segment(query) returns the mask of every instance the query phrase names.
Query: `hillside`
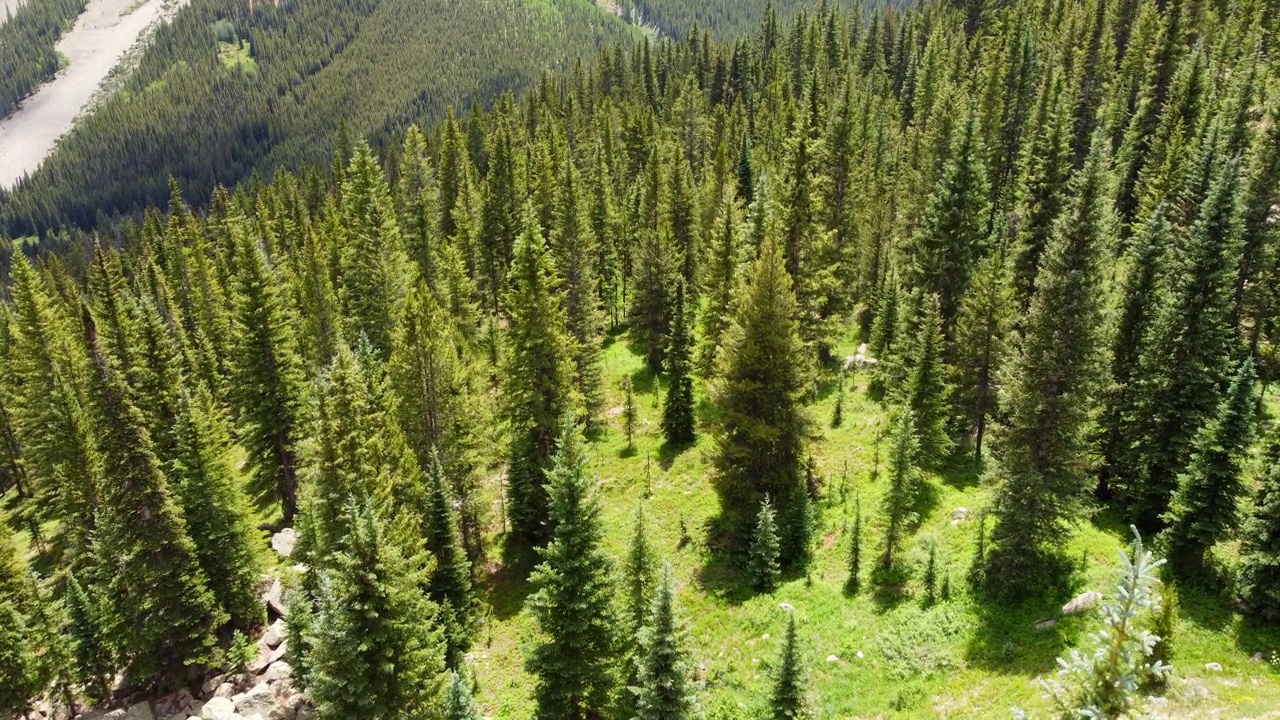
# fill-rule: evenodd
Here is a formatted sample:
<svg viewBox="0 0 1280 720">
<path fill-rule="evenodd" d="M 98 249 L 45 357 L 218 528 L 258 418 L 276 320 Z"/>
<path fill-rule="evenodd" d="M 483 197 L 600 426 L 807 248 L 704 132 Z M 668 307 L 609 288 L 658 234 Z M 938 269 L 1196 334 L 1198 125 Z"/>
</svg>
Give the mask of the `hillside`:
<svg viewBox="0 0 1280 720">
<path fill-rule="evenodd" d="M 202 195 L 174 180 L 146 212 L 14 248 L 0 330 L 0 719 L 63 707 L 185 720 L 203 700 L 205 720 L 239 720 L 269 713 L 320 720 L 686 720 L 902 718 L 1263 718 L 1280 708 L 1280 274 L 1280 69 L 1273 58 L 1280 22 L 1256 5 L 1135 2 L 933 3 L 861 14 L 828 3 L 788 20 L 768 12 L 756 32 L 735 40 L 603 39 L 594 62 L 540 75 L 524 92 L 462 107 L 425 126 L 360 128 L 385 115 L 352 88 L 412 98 L 386 50 L 412 9 L 384 0 L 375 6 L 285 5 L 250 19 L 180 16 L 174 26 L 213 40 L 221 90 L 275 88 L 281 122 L 332 132 L 333 143 L 302 147 L 268 132 L 245 134 L 261 157 L 218 146 L 249 179 Z M 129 98 L 166 97 L 189 72 L 158 42 Z M 545 1 L 528 5 L 530 27 L 557 28 L 574 6 Z M 302 76 L 281 75 L 281 59 L 323 52 L 329 61 Z M 222 138 L 215 118 L 187 118 L 165 132 Z"/>
</svg>

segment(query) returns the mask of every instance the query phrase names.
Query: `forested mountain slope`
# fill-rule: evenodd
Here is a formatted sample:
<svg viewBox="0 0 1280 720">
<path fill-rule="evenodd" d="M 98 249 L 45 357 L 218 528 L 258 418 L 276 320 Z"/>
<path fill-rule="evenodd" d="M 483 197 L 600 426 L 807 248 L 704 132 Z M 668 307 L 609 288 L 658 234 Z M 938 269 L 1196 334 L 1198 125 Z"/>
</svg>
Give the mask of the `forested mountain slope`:
<svg viewBox="0 0 1280 720">
<path fill-rule="evenodd" d="M 60 61 L 54 47 L 61 35 L 84 9 L 85 0 L 29 0 L 12 8 L 6 6 L 0 9 L 4 16 L 0 18 L 0 86 L 0 117 L 4 117 L 14 110 L 22 99 L 57 72 Z"/>
<path fill-rule="evenodd" d="M 1280 69 L 1272 57 L 1280 28 L 1266 3 L 936 2 L 861 16 L 826 4 L 787 23 L 771 12 L 751 41 L 622 40 L 589 67 L 546 78 L 488 110 L 409 130 L 381 159 L 357 129 L 338 133 L 332 160 L 192 198 L 176 186 L 139 221 L 108 223 L 77 252 L 18 253 L 0 320 L 0 663 L 0 712 L 24 713 L 39 697 L 120 703 L 135 689 L 165 691 L 245 666 L 244 645 L 268 620 L 257 594 L 264 569 L 285 584 L 290 681 L 325 720 L 690 718 L 1007 717 L 1013 705 L 1037 717 L 1258 717 L 1280 706 L 1280 437 L 1275 389 L 1280 322 Z M 266 533 L 294 527 L 298 551 L 285 563 L 263 558 Z"/>
</svg>

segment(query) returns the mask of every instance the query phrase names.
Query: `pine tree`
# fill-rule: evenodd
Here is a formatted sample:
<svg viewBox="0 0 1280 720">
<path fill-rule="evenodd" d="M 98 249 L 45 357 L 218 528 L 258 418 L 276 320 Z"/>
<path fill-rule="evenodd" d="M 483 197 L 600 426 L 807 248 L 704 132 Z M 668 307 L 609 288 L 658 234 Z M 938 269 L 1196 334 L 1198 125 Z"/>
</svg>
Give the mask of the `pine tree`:
<svg viewBox="0 0 1280 720">
<path fill-rule="evenodd" d="M 628 630 L 628 636 L 633 638 L 644 624 L 652 601 L 655 582 L 656 560 L 654 549 L 648 540 L 643 505 L 639 505 L 636 512 L 632 537 L 623 571 L 623 576 L 627 586 L 627 618 L 630 623 Z"/>
<path fill-rule="evenodd" d="M 1014 270 L 1012 279 L 1019 308 L 1025 311 L 1037 287 L 1036 281 L 1044 251 L 1048 244 L 1067 197 L 1066 189 L 1070 170 L 1068 129 L 1065 114 L 1060 106 L 1062 94 L 1062 75 L 1052 69 L 1041 87 L 1034 118 L 1035 132 L 1025 150 L 1026 179 L 1021 189 L 1021 220 L 1016 226 L 1016 247 L 1012 249 Z"/>
<path fill-rule="evenodd" d="M 565 158 L 560 161 L 566 167 L 559 189 L 555 226 L 550 241 L 560 278 L 563 283 L 567 328 L 575 341 L 574 357 L 577 387 L 582 399 L 584 415 L 589 427 L 595 427 L 599 422 L 604 403 L 604 392 L 601 367 L 603 320 L 600 305 L 600 279 L 596 238 L 587 213 L 587 205 L 581 193 L 581 178 L 572 160 Z"/>
<path fill-rule="evenodd" d="M 43 648 L 35 622 L 35 603 L 39 602 L 34 581 L 19 551 L 6 517 L 0 511 L 0 669 L 0 712 L 27 717 L 35 701 L 48 685 L 48 673 L 42 662 Z"/>
<path fill-rule="evenodd" d="M 777 587 L 780 575 L 779 558 L 780 544 L 774 509 L 767 496 L 760 507 L 748 555 L 749 565 L 753 585 L 758 591 L 771 592 Z"/>
<path fill-rule="evenodd" d="M 1270 621 L 1280 620 L 1280 461 L 1273 461 L 1264 476 L 1257 492 L 1252 511 L 1241 528 L 1242 544 L 1242 558 L 1239 581 L 1240 595 L 1245 605 L 1252 614 Z"/>
<path fill-rule="evenodd" d="M 689 329 L 689 314 L 686 307 L 686 285 L 683 278 L 677 278 L 675 300 L 673 305 L 670 342 L 666 354 L 666 367 L 668 375 L 668 387 L 663 407 L 662 428 L 667 442 L 673 445 L 684 445 L 692 442 L 695 437 L 695 425 L 691 360 L 692 340 Z"/>
<path fill-rule="evenodd" d="M 460 666 L 462 655 L 471 645 L 471 635 L 474 623 L 475 603 L 471 580 L 471 568 L 464 550 L 458 526 L 457 515 L 438 454 L 434 455 L 427 470 L 428 496 L 424 521 L 426 549 L 434 556 L 435 564 L 427 587 L 431 598 L 440 608 L 440 619 L 445 641 L 445 658 L 448 665 L 455 669 Z"/>
<path fill-rule="evenodd" d="M 1026 592 L 1038 581 L 1054 578 L 1058 546 L 1068 523 L 1079 515 L 1090 486 L 1083 462 L 1087 448 L 1085 432 L 1092 409 L 1100 373 L 1102 308 L 1101 258 L 1109 243 L 1110 227 L 1105 152 L 1098 136 L 1085 164 L 1072 181 L 1072 198 L 1046 248 L 1018 356 L 1014 359 L 1004 402 L 1009 418 L 996 437 L 996 520 L 986 570 L 987 585 L 999 594 Z"/>
<path fill-rule="evenodd" d="M 1179 478 L 1179 485 L 1164 519 L 1169 524 L 1166 535 L 1173 571 L 1184 577 L 1192 577 L 1204 567 L 1208 550 L 1236 523 L 1238 498 L 1245 490 L 1242 474 L 1243 454 L 1251 444 L 1254 435 L 1255 379 L 1252 359 L 1246 359 L 1240 366 L 1218 409 L 1217 416 L 1197 433 L 1190 465 Z"/>
<path fill-rule="evenodd" d="M 704 376 L 710 374 L 714 369 L 717 355 L 725 332 L 732 319 L 734 294 L 738 284 L 741 248 L 740 243 L 741 205 L 727 191 L 721 201 L 719 215 L 715 222 L 714 238 L 709 254 L 711 259 L 703 282 L 707 301 L 702 317 L 702 343 L 699 358 L 699 367 Z"/>
<path fill-rule="evenodd" d="M 280 501 L 284 523 L 290 523 L 297 511 L 298 466 L 298 445 L 304 434 L 304 374 L 293 331 L 293 319 L 280 293 L 281 281 L 260 247 L 241 222 L 234 222 L 232 228 L 236 257 L 236 268 L 233 321 L 231 392 L 238 414 L 238 436 L 247 451 L 253 491 L 261 497 L 272 498 Z"/>
<path fill-rule="evenodd" d="M 1217 405 L 1235 335 L 1230 325 L 1230 300 L 1240 249 L 1240 229 L 1237 192 L 1239 181 L 1238 160 L 1219 158 L 1214 164 L 1211 183 L 1194 224 L 1176 241 L 1170 262 L 1168 294 L 1157 313 L 1141 355 L 1139 397 L 1135 416 L 1141 420 L 1132 437 L 1139 450 L 1138 467 L 1121 488 L 1140 529 L 1158 526 L 1177 485 L 1177 476 L 1188 464 L 1195 432 L 1211 417 Z"/>
<path fill-rule="evenodd" d="M 883 498 L 883 511 L 887 522 L 884 553 L 881 557 L 881 567 L 886 570 L 894 568 L 897 549 L 901 544 L 906 525 L 913 517 L 914 501 L 920 481 L 918 468 L 919 456 L 919 442 L 915 428 L 914 416 L 909 409 L 899 408 L 893 415 L 886 434 L 890 442 L 889 453 L 889 483 Z"/>
<path fill-rule="evenodd" d="M 771 243 L 753 265 L 750 282 L 744 289 L 734 322 L 726 334 L 715 397 L 721 423 L 716 449 L 714 487 L 721 501 L 720 528 L 740 543 L 750 536 L 754 518 L 766 494 L 777 503 L 779 517 L 793 519 L 792 505 L 805 490 L 802 473 L 803 439 L 808 424 L 800 401 L 806 389 L 804 349 L 798 334 L 795 299 L 779 247 Z M 797 559 L 796 548 L 783 547 L 782 561 L 785 566 Z M 785 539 L 793 534 L 785 531 L 780 533 Z"/>
<path fill-rule="evenodd" d="M 623 380 L 624 397 L 623 416 L 624 429 L 627 439 L 627 450 L 630 451 L 634 450 L 634 435 L 637 419 L 637 407 L 636 409 L 632 380 L 628 377 Z"/>
<path fill-rule="evenodd" d="M 942 318 L 939 297 L 935 294 L 926 298 L 919 322 L 918 334 L 910 346 L 906 361 L 909 367 L 906 383 L 902 390 L 903 403 L 911 410 L 918 440 L 921 461 L 931 466 L 937 466 L 945 459 L 953 444 L 945 428 L 951 414 L 948 400 L 949 389 L 945 382 L 945 369 L 942 356 L 945 342 L 942 333 Z"/>
<path fill-rule="evenodd" d="M 211 591 L 184 516 L 154 454 L 142 415 L 131 402 L 129 390 L 95 337 L 93 319 L 86 317 L 87 344 L 95 354 L 92 387 L 94 419 L 105 476 L 113 480 L 101 486 L 97 533 L 94 538 L 98 566 L 95 576 L 103 579 L 102 591 L 109 604 L 104 626 L 114 650 L 134 677 L 152 679 L 172 677 L 186 666 L 210 661 L 215 644 L 214 631 L 228 619 Z"/>
<path fill-rule="evenodd" d="M 604 533 L 600 504 L 587 474 L 585 448 L 580 434 L 567 414 L 562 421 L 559 445 L 548 481 L 549 506 L 547 518 L 551 531 L 546 547 L 540 550 L 542 562 L 531 577 L 537 589 L 528 602 L 544 638 L 526 662 L 535 679 L 535 698 L 538 716 L 580 720 L 601 716 L 612 704 L 617 688 L 620 647 L 612 581 L 613 563 L 603 548 Z"/>
<path fill-rule="evenodd" d="M 199 387 L 194 394 L 184 391 L 180 394 L 176 428 L 177 450 L 172 477 L 190 536 L 195 545 L 198 560 L 218 604 L 238 629 L 248 632 L 258 629 L 265 621 L 259 588 L 262 568 L 261 537 L 255 526 L 251 509 L 235 475 L 230 456 L 230 442 L 227 424 L 210 393 Z"/>
<path fill-rule="evenodd" d="M 68 620 L 68 632 L 74 664 L 72 676 L 91 700 L 99 701 L 107 698 L 110 691 L 110 680 L 113 674 L 114 662 L 109 648 L 103 643 L 102 610 L 100 603 L 89 597 L 73 573 L 68 573 L 65 598 Z"/>
<path fill-rule="evenodd" d="M 408 720 L 433 713 L 443 684 L 443 642 L 436 621 L 436 608 L 422 592 L 421 562 L 405 554 L 404 549 L 391 538 L 387 528 L 367 499 L 352 495 L 341 512 L 347 516 L 344 524 L 351 529 L 343 548 L 329 557 L 319 576 L 319 607 L 311 629 L 309 663 L 311 670 L 306 688 L 323 719 L 360 718 L 375 720 Z"/>
<path fill-rule="evenodd" d="M 508 513 L 516 537 L 530 545 L 546 540 L 549 528 L 542 523 L 547 514 L 547 472 L 556 449 L 561 418 L 572 406 L 572 379 L 574 370 L 571 340 L 566 330 L 566 318 L 551 256 L 538 229 L 536 217 L 530 205 L 525 212 L 525 227 L 517 248 L 510 281 L 512 291 L 507 304 L 512 317 L 512 329 L 509 336 L 510 350 L 505 371 L 506 412 L 511 428 L 512 443 L 508 479 Z"/>
<path fill-rule="evenodd" d="M 807 720 L 815 716 L 809 696 L 808 683 L 799 645 L 794 614 L 788 616 L 788 625 L 783 647 L 774 679 L 769 708 L 769 715 L 772 720 Z"/>
<path fill-rule="evenodd" d="M 976 270 L 969 290 L 962 302 L 954 332 L 954 364 L 952 371 L 956 407 L 962 414 L 972 437 L 975 457 L 981 459 L 988 424 L 998 410 L 998 379 L 1008 355 L 1015 308 L 1012 288 L 1002 249 L 986 258 Z"/>
<path fill-rule="evenodd" d="M 664 564 L 656 594 L 648 610 L 645 624 L 639 635 L 639 653 L 637 658 L 636 709 L 637 720 L 692 720 L 699 717 L 695 694 L 692 684 L 692 669 L 688 649 L 688 632 L 676 606 L 673 573 L 669 564 Z"/>
<path fill-rule="evenodd" d="M 444 720 L 482 720 L 482 714 L 465 679 L 457 671 L 453 671 L 450 676 L 449 685 L 445 701 Z"/>
<path fill-rule="evenodd" d="M 937 586 L 938 582 L 937 559 L 936 555 L 937 551 L 936 541 L 930 541 L 926 565 L 922 579 L 925 589 L 925 601 L 927 605 L 934 605 L 937 601 Z"/>
<path fill-rule="evenodd" d="M 862 521 L 860 494 L 855 500 L 854 519 L 850 537 L 849 576 L 846 582 L 846 591 L 851 594 L 857 594 L 861 587 L 861 579 Z"/>
</svg>

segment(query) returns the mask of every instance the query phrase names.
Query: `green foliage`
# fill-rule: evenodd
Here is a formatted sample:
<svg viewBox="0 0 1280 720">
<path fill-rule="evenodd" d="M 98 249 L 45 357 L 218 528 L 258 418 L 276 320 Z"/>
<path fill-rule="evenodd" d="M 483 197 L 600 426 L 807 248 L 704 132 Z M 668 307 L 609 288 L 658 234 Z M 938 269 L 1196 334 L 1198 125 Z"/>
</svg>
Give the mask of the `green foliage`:
<svg viewBox="0 0 1280 720">
<path fill-rule="evenodd" d="M 1134 529 L 1135 540 L 1131 554 L 1123 554 L 1123 568 L 1116 596 L 1104 603 L 1100 611 L 1107 630 L 1090 634 L 1094 649 L 1089 655 L 1073 649 L 1069 660 L 1059 659 L 1061 681 L 1055 680 L 1044 684 L 1063 718 L 1120 718 L 1132 709 L 1140 698 L 1139 686 L 1146 676 L 1162 676 L 1170 669 L 1160 660 L 1150 661 L 1157 638 L 1147 627 L 1152 616 L 1158 616 L 1161 609 L 1160 583 L 1156 571 L 1166 561 L 1156 559 L 1143 545 L 1141 537 Z"/>
<path fill-rule="evenodd" d="M 668 386 L 663 408 L 662 426 L 664 436 L 668 442 L 674 445 L 688 444 L 695 439 L 695 424 L 691 359 L 692 340 L 688 319 L 689 315 L 686 305 L 686 285 L 683 278 L 678 278 L 676 285 L 675 300 L 673 306 L 670 342 L 666 354 L 666 363 Z"/>
<path fill-rule="evenodd" d="M 762 592 L 771 592 L 777 587 L 780 575 L 779 561 L 780 551 L 780 542 L 773 505 L 767 496 L 761 504 L 748 554 L 749 568 L 753 585 Z"/>
<path fill-rule="evenodd" d="M 814 716 L 806 669 L 802 660 L 794 614 L 788 616 L 787 629 L 777 668 L 773 680 L 773 685 L 769 707 L 769 717 L 773 720 L 806 720 Z"/>
<path fill-rule="evenodd" d="M 88 595 L 74 574 L 68 574 L 65 600 L 68 622 L 67 631 L 71 645 L 74 667 L 71 674 L 91 700 L 104 700 L 110 692 L 110 682 L 114 666 L 114 661 L 110 649 L 104 642 L 102 620 L 103 609 L 99 600 Z"/>
<path fill-rule="evenodd" d="M 581 434 L 567 413 L 561 423 L 561 434 L 548 483 L 550 536 L 546 546 L 540 550 L 542 561 L 530 578 L 538 589 L 527 601 L 544 637 L 526 660 L 529 671 L 535 676 L 535 698 L 540 716 L 582 720 L 600 715 L 612 705 L 618 688 L 621 647 L 614 601 L 613 562 L 604 550 L 601 506 L 587 473 L 585 451 Z"/>
<path fill-rule="evenodd" d="M 847 593 L 856 594 L 861 590 L 861 578 L 862 523 L 861 500 L 860 495 L 855 499 L 854 518 L 850 537 L 849 574 L 845 586 Z"/>
<path fill-rule="evenodd" d="M 670 565 L 664 565 L 656 593 L 648 610 L 645 624 L 639 635 L 639 649 L 637 658 L 636 717 L 640 720 L 692 720 L 699 716 L 692 676 L 688 631 L 676 605 L 674 581 Z"/>
<path fill-rule="evenodd" d="M 1273 621 L 1280 618 L 1280 462 L 1273 462 L 1263 477 L 1257 493 L 1252 512 L 1242 527 L 1243 555 L 1240 576 L 1240 594 L 1250 611 L 1260 617 Z"/>
<path fill-rule="evenodd" d="M 476 604 L 471 581 L 471 567 L 464 551 L 453 500 L 446 483 L 441 462 L 435 456 L 427 471 L 428 497 L 425 515 L 425 547 L 435 558 L 435 566 L 428 584 L 429 595 L 440 607 L 441 624 L 446 642 L 445 657 L 450 667 L 459 668 L 463 653 L 470 647 L 475 622 Z"/>
<path fill-rule="evenodd" d="M 911 411 L 919 446 L 919 460 L 926 465 L 937 466 L 947 457 L 952 445 L 946 426 L 951 414 L 949 399 L 950 388 L 945 383 L 945 371 L 942 355 L 945 341 L 942 332 L 942 318 L 939 297 L 935 294 L 926 298 L 918 326 L 919 335 L 911 342 L 905 359 L 908 369 L 907 380 L 901 391 L 903 405 Z"/>
<path fill-rule="evenodd" d="M 423 581 L 416 560 L 403 552 L 367 500 L 352 499 L 343 511 L 351 531 L 341 549 L 320 570 L 318 608 L 310 633 L 310 672 L 306 689 L 323 718 L 369 718 L 373 720 L 406 720 L 430 714 L 438 703 L 444 680 L 444 644 L 435 622 L 436 608 L 421 591 Z"/>
<path fill-rule="evenodd" d="M 984 259 L 975 271 L 969 290 L 962 301 L 954 332 L 954 359 L 952 369 L 955 407 L 962 416 L 973 443 L 975 456 L 980 459 L 989 422 L 995 417 L 999 408 L 998 393 L 999 380 L 1013 344 L 1011 336 L 1015 307 L 1004 251 L 1000 250 Z"/>
<path fill-rule="evenodd" d="M 450 675 L 449 685 L 445 701 L 444 714 L 444 720 L 482 720 L 482 715 L 467 683 L 457 671 L 453 671 Z"/>
<path fill-rule="evenodd" d="M 633 384 L 629 377 L 623 379 L 624 398 L 624 402 L 622 414 L 623 418 L 624 429 L 627 439 L 627 444 L 628 450 L 634 450 L 634 436 L 637 417 L 637 412 L 635 402 Z"/>
<path fill-rule="evenodd" d="M 888 450 L 888 485 L 882 501 L 886 525 L 883 554 L 881 558 L 881 567 L 886 570 L 894 568 L 896 555 L 908 525 L 914 517 L 914 501 L 920 485 L 919 458 L 919 442 L 915 427 L 914 417 L 910 410 L 905 408 L 896 410 L 886 435 L 890 444 Z"/>
</svg>

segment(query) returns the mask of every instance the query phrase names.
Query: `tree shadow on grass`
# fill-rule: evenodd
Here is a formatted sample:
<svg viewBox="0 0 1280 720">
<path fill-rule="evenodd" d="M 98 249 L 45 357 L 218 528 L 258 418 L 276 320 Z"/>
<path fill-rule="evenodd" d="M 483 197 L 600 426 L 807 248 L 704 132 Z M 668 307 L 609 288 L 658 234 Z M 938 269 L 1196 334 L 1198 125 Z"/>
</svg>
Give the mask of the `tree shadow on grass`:
<svg viewBox="0 0 1280 720">
<path fill-rule="evenodd" d="M 500 620 L 510 619 L 521 611 L 527 598 L 534 589 L 529 577 L 537 562 L 537 555 L 534 550 L 514 542 L 509 536 L 503 546 L 501 563 L 494 568 L 487 574 L 488 598 L 495 617 Z"/>
<path fill-rule="evenodd" d="M 681 455 L 695 446 L 695 442 L 675 444 L 665 441 L 660 446 L 658 450 L 657 462 L 659 467 L 665 472 L 670 470 L 675 460 Z"/>
<path fill-rule="evenodd" d="M 962 491 L 977 487 L 980 483 L 984 469 L 983 462 L 975 458 L 971 450 L 962 446 L 947 459 L 938 470 L 938 474 L 949 487 Z"/>
<path fill-rule="evenodd" d="M 658 385 L 658 375 L 652 371 L 647 366 L 643 366 L 630 374 L 633 391 L 637 394 L 643 394 L 647 395 L 656 392 Z"/>
<path fill-rule="evenodd" d="M 900 557 L 895 555 L 896 561 L 894 565 L 890 567 L 884 566 L 882 557 L 876 557 L 875 562 L 871 575 L 871 596 L 876 608 L 877 614 L 884 614 L 890 611 L 909 600 L 911 596 L 908 585 L 911 575 L 910 570 L 904 566 Z"/>
<path fill-rule="evenodd" d="M 695 580 L 704 593 L 732 606 L 738 606 L 756 595 L 756 591 L 750 587 L 750 581 L 743 561 L 734 554 L 726 552 L 712 552 L 697 570 Z"/>
<path fill-rule="evenodd" d="M 1057 665 L 1056 660 L 1079 641 L 1085 623 L 1080 616 L 1058 617 L 1059 606 L 1056 599 L 1045 598 L 1016 604 L 982 603 L 978 610 L 978 622 L 967 643 L 965 650 L 966 662 L 986 670 L 1002 674 L 1014 674 L 1032 677 L 1052 670 Z M 1054 620 L 1054 626 L 1041 629 L 1036 624 L 1043 620 Z"/>
</svg>

